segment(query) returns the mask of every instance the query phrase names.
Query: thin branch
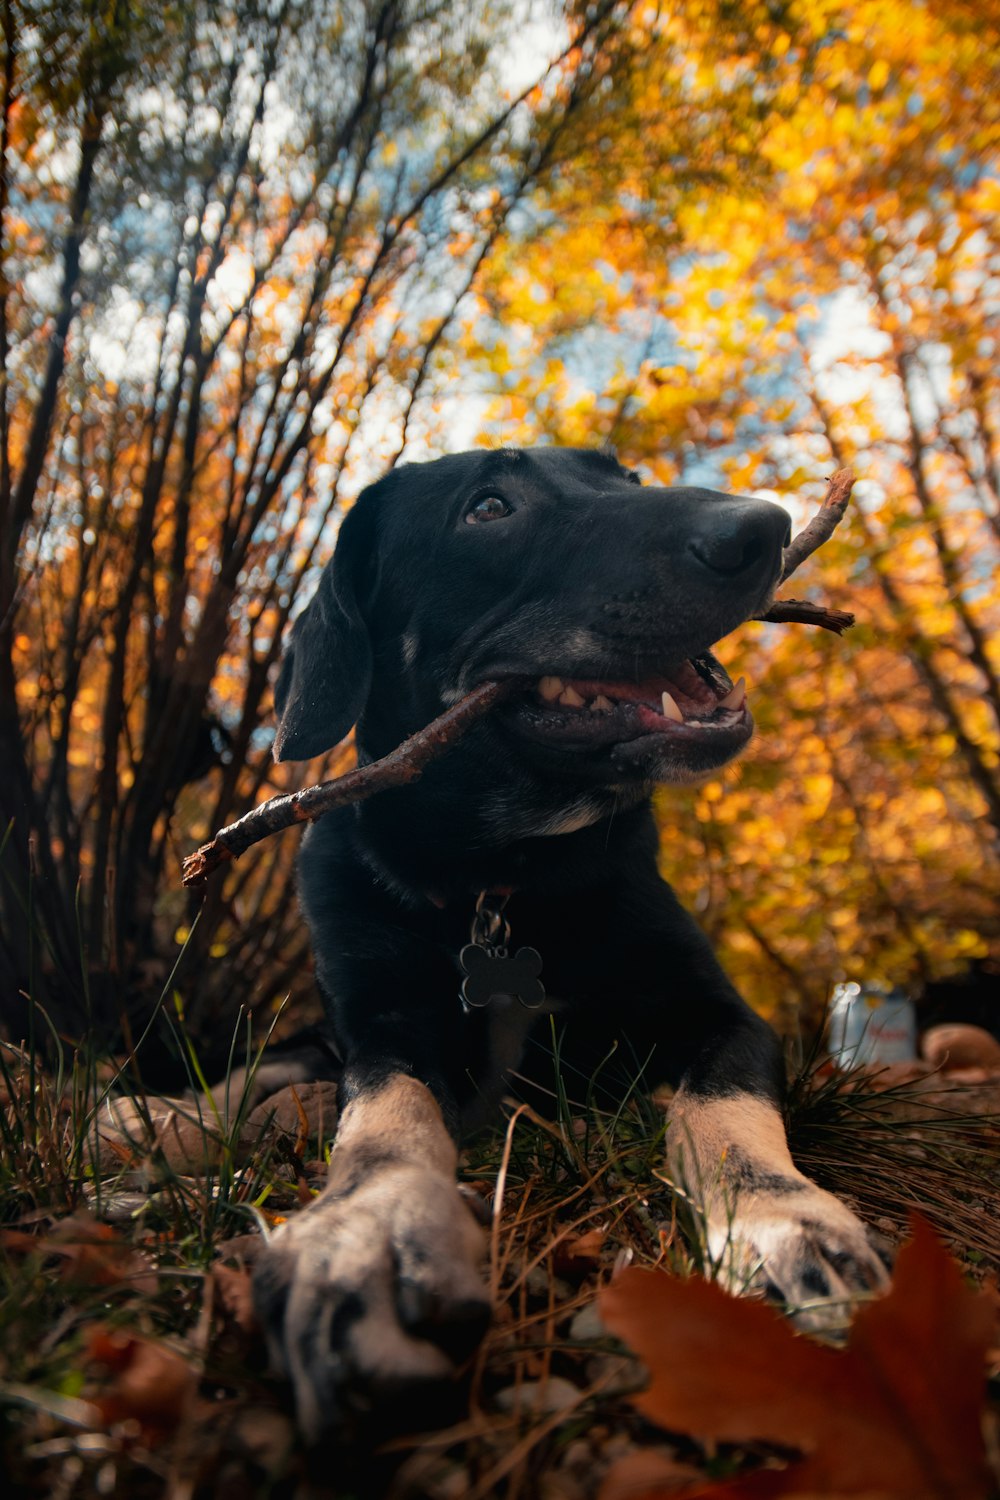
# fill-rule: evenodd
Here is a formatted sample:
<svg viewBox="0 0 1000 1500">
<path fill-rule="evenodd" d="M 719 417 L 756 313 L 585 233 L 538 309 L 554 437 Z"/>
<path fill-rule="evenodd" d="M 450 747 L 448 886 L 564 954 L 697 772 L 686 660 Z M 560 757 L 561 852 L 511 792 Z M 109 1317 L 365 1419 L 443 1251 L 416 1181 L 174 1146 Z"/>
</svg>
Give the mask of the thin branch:
<svg viewBox="0 0 1000 1500">
<path fill-rule="evenodd" d="M 926 689 L 932 704 L 947 725 L 964 757 L 970 777 L 982 795 L 989 811 L 989 820 L 994 830 L 1000 831 L 1000 790 L 992 768 L 985 761 L 977 744 L 968 734 L 948 681 L 939 670 L 935 660 L 936 644 L 921 635 L 914 635 L 911 613 L 898 587 L 883 550 L 878 544 L 874 531 L 864 510 L 859 508 L 856 513 L 866 544 L 866 556 L 894 624 L 903 634 L 906 656 L 913 670 Z M 845 455 L 830 413 L 811 379 L 806 391 L 835 461 L 840 462 Z"/>
<path fill-rule="evenodd" d="M 856 478 L 852 468 L 843 468 L 834 473 L 828 483 L 828 489 L 820 510 L 792 540 L 784 555 L 784 564 L 781 582 L 785 582 L 801 565 L 806 559 L 828 540 L 844 516 Z"/>
<path fill-rule="evenodd" d="M 48 448 L 65 363 L 69 331 L 77 310 L 76 298 L 81 269 L 81 251 L 87 232 L 87 219 L 96 160 L 100 150 L 109 101 L 107 92 L 109 81 L 102 69 L 94 98 L 85 98 L 79 139 L 80 162 L 69 206 L 68 224 L 62 252 L 62 271 L 57 310 L 48 342 L 48 354 L 41 389 L 32 418 L 21 470 L 13 492 L 7 546 L 13 559 L 30 514 Z"/>
<path fill-rule="evenodd" d="M 794 538 L 785 550 L 781 582 L 787 580 L 807 558 L 828 540 L 844 516 L 855 481 L 855 473 L 849 468 L 841 468 L 829 479 L 827 492 L 820 510 Z M 853 613 L 832 609 L 814 602 L 791 599 L 776 599 L 769 608 L 754 618 L 775 623 L 805 623 L 830 630 L 839 635 L 855 623 Z"/>
<path fill-rule="evenodd" d="M 769 610 L 754 618 L 773 623 L 800 623 L 820 627 L 841 635 L 855 623 L 855 615 L 851 612 L 831 609 L 820 604 L 792 599 L 781 599 L 774 602 Z"/>
<path fill-rule="evenodd" d="M 457 741 L 474 722 L 524 685 L 516 678 L 499 682 L 486 681 L 383 758 L 333 780 L 270 799 L 228 827 L 183 861 L 183 882 L 185 886 L 201 885 L 217 867 L 234 859 L 268 835 L 300 823 L 311 822 L 338 807 L 361 801 L 387 788 L 405 785 L 418 779 L 426 765 Z"/>
</svg>

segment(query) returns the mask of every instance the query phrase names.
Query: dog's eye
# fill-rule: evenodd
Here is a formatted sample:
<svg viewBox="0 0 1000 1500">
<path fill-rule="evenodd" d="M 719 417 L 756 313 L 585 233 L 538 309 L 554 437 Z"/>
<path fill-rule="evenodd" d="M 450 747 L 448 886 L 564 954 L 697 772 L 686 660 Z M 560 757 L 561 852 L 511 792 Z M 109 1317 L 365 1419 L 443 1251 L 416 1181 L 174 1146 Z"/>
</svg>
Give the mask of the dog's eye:
<svg viewBox="0 0 1000 1500">
<path fill-rule="evenodd" d="M 500 495 L 490 494 L 481 497 L 476 500 L 465 514 L 464 520 L 469 524 L 476 524 L 505 518 L 513 513 L 512 508 Z"/>
</svg>

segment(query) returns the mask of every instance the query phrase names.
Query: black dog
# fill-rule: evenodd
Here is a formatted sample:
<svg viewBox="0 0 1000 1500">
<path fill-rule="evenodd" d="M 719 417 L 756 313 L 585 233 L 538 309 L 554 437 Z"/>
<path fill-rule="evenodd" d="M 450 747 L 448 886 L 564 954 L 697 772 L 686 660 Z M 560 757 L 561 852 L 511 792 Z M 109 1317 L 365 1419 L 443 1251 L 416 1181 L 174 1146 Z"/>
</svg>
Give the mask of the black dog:
<svg viewBox="0 0 1000 1500">
<path fill-rule="evenodd" d="M 310 1438 L 337 1424 L 352 1401 L 371 1404 L 410 1382 L 444 1378 L 481 1335 L 489 1310 L 479 1271 L 483 1235 L 455 1184 L 456 1141 L 514 1086 L 552 1085 L 551 1012 L 564 1032 L 561 1061 L 589 1078 L 616 1045 L 633 1078 L 678 1086 L 668 1135 L 670 1168 L 701 1206 L 709 1246 L 733 1285 L 757 1275 L 791 1302 L 837 1297 L 881 1284 L 886 1274 L 856 1216 L 794 1168 L 780 1116 L 784 1072 L 776 1037 L 731 988 L 703 936 L 659 875 L 650 793 L 657 782 L 689 782 L 724 765 L 745 746 L 753 730 L 742 684 L 734 685 L 707 648 L 767 605 L 780 574 L 789 521 L 779 506 L 699 489 L 645 487 L 607 451 L 477 451 L 397 469 L 364 493 L 344 521 L 334 559 L 295 629 L 277 686 L 277 759 L 308 759 L 335 744 L 356 724 L 360 760 L 377 759 L 485 679 L 518 678 L 527 686 L 428 768 L 418 783 L 326 817 L 307 832 L 300 863 L 301 895 L 312 936 L 320 985 L 343 1064 L 340 1123 L 325 1192 L 273 1236 L 256 1272 L 256 1294 L 274 1362 L 294 1381 L 300 1424 Z"/>
</svg>

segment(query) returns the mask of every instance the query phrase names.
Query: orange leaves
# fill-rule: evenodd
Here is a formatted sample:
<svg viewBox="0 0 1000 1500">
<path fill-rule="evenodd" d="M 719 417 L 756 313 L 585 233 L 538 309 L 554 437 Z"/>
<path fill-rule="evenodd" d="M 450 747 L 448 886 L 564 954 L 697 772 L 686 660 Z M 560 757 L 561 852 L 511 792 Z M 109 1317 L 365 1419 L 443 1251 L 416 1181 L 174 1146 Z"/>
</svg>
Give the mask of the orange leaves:
<svg viewBox="0 0 1000 1500">
<path fill-rule="evenodd" d="M 607 1239 L 607 1231 L 599 1226 L 582 1233 L 569 1236 L 558 1241 L 554 1249 L 552 1260 L 554 1272 L 561 1277 L 571 1280 L 583 1279 L 599 1265 L 601 1252 Z"/>
<path fill-rule="evenodd" d="M 156 1289 L 156 1272 L 148 1258 L 127 1244 L 113 1227 L 95 1220 L 85 1213 L 79 1212 L 58 1222 L 47 1236 L 40 1236 L 13 1228 L 0 1231 L 0 1242 L 6 1249 L 26 1254 L 38 1253 L 57 1258 L 62 1279 L 86 1286 L 127 1287 L 132 1290 L 145 1293 Z"/>
<path fill-rule="evenodd" d="M 724 12 L 707 0 L 687 0 L 662 14 L 635 13 L 642 35 L 550 199 L 545 227 L 492 263 L 486 310 L 502 333 L 509 367 L 491 383 L 502 439 L 589 442 L 611 435 L 623 458 L 663 484 L 694 473 L 719 486 L 796 497 L 836 465 L 856 458 L 864 483 L 857 517 L 815 565 L 826 589 L 858 613 L 859 631 L 832 652 L 799 631 L 741 632 L 722 654 L 753 681 L 758 734 L 738 791 L 711 805 L 701 792 L 671 794 L 662 825 L 665 871 L 706 920 L 738 985 L 761 1010 L 801 1003 L 817 1016 L 838 973 L 907 983 L 929 968 L 935 978 L 1000 954 L 993 921 L 1000 885 L 995 849 L 1000 717 L 993 644 L 1000 628 L 996 323 L 991 269 L 998 257 L 997 94 L 987 81 L 1000 65 L 998 45 L 963 5 L 864 0 L 846 9 L 806 0 L 774 21 L 759 5 Z M 727 170 L 749 132 L 748 174 Z M 746 116 L 745 80 L 753 79 L 753 120 Z M 989 647 L 977 654 L 968 622 Z M 807 733 L 822 743 L 804 757 Z"/>
<path fill-rule="evenodd" d="M 132 1293 L 132 1303 L 152 1297 L 158 1289 L 158 1274 L 149 1256 L 131 1246 L 116 1229 L 81 1212 L 58 1221 L 47 1234 L 34 1234 L 12 1227 L 0 1231 L 0 1243 L 7 1252 L 44 1257 L 67 1288 L 66 1300 L 76 1309 L 72 1322 L 62 1325 L 72 1331 L 78 1323 L 87 1332 L 83 1359 L 88 1382 L 86 1407 L 94 1424 L 109 1427 L 127 1423 L 121 1434 L 124 1439 L 140 1435 L 145 1442 L 157 1442 L 175 1429 L 195 1388 L 198 1374 L 193 1363 L 168 1344 L 119 1328 L 84 1321 L 82 1308 L 99 1301 L 103 1314 L 111 1305 L 110 1292 Z M 231 1279 L 222 1289 L 226 1309 L 233 1306 L 240 1288 L 232 1286 L 239 1274 L 226 1267 L 213 1268 Z M 42 1274 L 50 1282 L 52 1273 L 48 1265 Z M 84 1289 L 99 1289 L 86 1299 Z M 60 1304 L 65 1294 L 57 1293 Z"/>
<path fill-rule="evenodd" d="M 160 1342 L 98 1327 L 91 1334 L 88 1347 L 89 1360 L 105 1372 L 104 1390 L 93 1401 L 105 1424 L 128 1422 L 137 1423 L 148 1441 L 177 1427 L 195 1382 L 195 1373 L 191 1365 L 177 1352 Z"/>
<path fill-rule="evenodd" d="M 601 1314 L 607 1326 L 633 1348 L 650 1370 L 650 1385 L 633 1402 L 654 1423 L 710 1442 L 765 1443 L 802 1454 L 788 1465 L 683 1492 L 693 1500 L 769 1500 L 773 1497 L 862 1496 L 890 1500 L 984 1500 L 992 1490 L 980 1422 L 985 1362 L 995 1319 L 985 1297 L 966 1288 L 960 1272 L 923 1221 L 915 1220 L 912 1240 L 901 1250 L 890 1294 L 857 1311 L 845 1350 L 825 1347 L 796 1334 L 788 1322 L 766 1305 L 733 1299 L 715 1285 L 699 1280 L 679 1281 L 659 1272 L 627 1270 L 600 1296 Z M 601 1500 L 658 1500 L 668 1489 L 647 1475 L 642 1489 L 617 1486 L 613 1470 Z"/>
</svg>

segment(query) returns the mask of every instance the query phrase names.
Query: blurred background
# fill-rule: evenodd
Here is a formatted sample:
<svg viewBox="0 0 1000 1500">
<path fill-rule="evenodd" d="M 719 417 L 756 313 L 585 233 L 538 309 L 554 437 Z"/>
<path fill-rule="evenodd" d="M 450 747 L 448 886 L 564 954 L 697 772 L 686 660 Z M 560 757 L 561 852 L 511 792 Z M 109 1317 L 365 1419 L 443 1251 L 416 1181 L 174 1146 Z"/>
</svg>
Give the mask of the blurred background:
<svg viewBox="0 0 1000 1500">
<path fill-rule="evenodd" d="M 59 1032 L 118 1046 L 148 1018 L 168 978 L 196 1038 L 230 1038 L 241 1006 L 291 1025 L 315 1008 L 307 940 L 293 900 L 294 831 L 260 845 L 202 898 L 181 889 L 179 858 L 260 799 L 347 768 L 351 747 L 308 767 L 271 764 L 271 684 L 286 626 L 309 596 L 351 499 L 388 466 L 482 443 L 611 443 L 651 481 L 705 483 L 780 499 L 800 525 L 842 464 L 860 476 L 851 514 L 792 590 L 858 614 L 844 640 L 800 626 L 746 625 L 720 652 L 748 680 L 759 733 L 743 765 L 698 788 L 662 796 L 663 869 L 705 926 L 747 998 L 787 1031 L 817 1022 L 835 982 L 958 983 L 973 1020 L 1000 1015 L 1000 19 L 996 0 L 665 0 L 661 1 L 448 0 L 78 0 L 76 6 L 3 0 L 0 141 L 0 1017 L 9 1035 L 24 1036 L 31 997 Z"/>
</svg>

